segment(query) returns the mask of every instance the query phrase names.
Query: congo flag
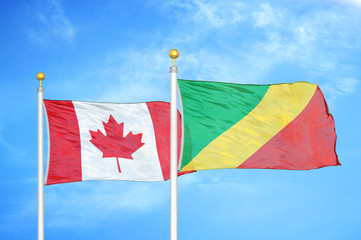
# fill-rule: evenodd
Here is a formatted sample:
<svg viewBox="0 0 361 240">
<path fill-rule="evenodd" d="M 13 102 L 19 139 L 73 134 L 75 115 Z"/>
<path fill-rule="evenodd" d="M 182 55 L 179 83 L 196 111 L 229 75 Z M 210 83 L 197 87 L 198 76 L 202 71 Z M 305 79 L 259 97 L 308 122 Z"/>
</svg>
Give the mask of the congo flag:
<svg viewBox="0 0 361 240">
<path fill-rule="evenodd" d="M 335 149 L 336 135 L 333 117 L 329 114 L 327 105 L 320 89 L 316 84 L 301 82 L 290 84 L 262 85 L 249 85 L 201 81 L 178 80 L 178 84 L 182 101 L 184 141 L 180 171 L 188 171 L 227 168 L 250 168 L 273 169 L 305 170 L 331 166 L 340 165 Z"/>
</svg>

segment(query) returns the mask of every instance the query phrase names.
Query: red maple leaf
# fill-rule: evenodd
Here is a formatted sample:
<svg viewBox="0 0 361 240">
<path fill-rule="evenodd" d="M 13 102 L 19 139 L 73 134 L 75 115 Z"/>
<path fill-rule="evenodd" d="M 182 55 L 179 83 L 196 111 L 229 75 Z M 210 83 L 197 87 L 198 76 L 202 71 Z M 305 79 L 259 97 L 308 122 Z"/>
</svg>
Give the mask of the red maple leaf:
<svg viewBox="0 0 361 240">
<path fill-rule="evenodd" d="M 118 158 L 133 159 L 132 154 L 145 144 L 141 142 L 142 137 L 142 133 L 138 134 L 134 134 L 130 131 L 126 137 L 123 137 L 124 122 L 118 124 L 111 114 L 107 123 L 102 122 L 106 133 L 105 136 L 99 129 L 95 132 L 90 130 L 90 132 L 92 139 L 88 140 L 99 149 L 103 154 L 103 158 L 116 157 L 117 161 L 118 167 L 119 172 L 121 172 Z"/>
</svg>

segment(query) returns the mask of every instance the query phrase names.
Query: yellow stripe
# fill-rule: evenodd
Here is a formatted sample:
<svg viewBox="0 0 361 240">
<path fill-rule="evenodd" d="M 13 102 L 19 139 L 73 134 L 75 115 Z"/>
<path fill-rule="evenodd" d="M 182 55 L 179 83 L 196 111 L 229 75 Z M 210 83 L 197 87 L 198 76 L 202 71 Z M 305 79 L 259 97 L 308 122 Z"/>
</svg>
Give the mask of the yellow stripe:
<svg viewBox="0 0 361 240">
<path fill-rule="evenodd" d="M 302 82 L 292 84 L 287 84 L 271 85 L 265 95 L 256 108 L 241 120 L 209 144 L 191 161 L 180 171 L 187 171 L 213 169 L 226 168 L 236 168 L 251 156 L 261 147 L 293 120 L 297 117 L 310 101 L 318 85 Z"/>
</svg>

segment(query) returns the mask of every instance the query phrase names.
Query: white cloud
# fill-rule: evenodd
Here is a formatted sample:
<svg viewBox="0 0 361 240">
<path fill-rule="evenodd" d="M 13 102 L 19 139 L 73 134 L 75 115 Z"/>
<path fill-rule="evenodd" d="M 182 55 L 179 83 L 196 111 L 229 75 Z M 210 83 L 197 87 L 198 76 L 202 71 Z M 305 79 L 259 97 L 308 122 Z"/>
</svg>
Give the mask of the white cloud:
<svg viewBox="0 0 361 240">
<path fill-rule="evenodd" d="M 302 45 L 311 44 L 312 44 L 312 42 L 316 40 L 313 32 L 313 28 L 312 27 L 303 25 L 304 26 L 298 26 L 293 29 L 293 32 L 298 43 Z"/>
<path fill-rule="evenodd" d="M 355 92 L 357 87 L 360 81 L 354 78 L 336 78 L 332 80 L 321 84 L 320 83 L 320 87 L 324 94 L 328 104 L 330 108 L 334 108 L 336 104 L 336 100 L 340 97 L 347 96 Z"/>
<path fill-rule="evenodd" d="M 79 68 L 79 72 L 75 75 L 64 75 L 61 86 L 55 86 L 57 81 L 48 82 L 58 89 L 66 93 L 67 98 L 75 100 L 86 101 L 111 102 L 128 103 L 154 101 L 169 101 L 169 68 L 172 64 L 172 60 L 168 56 L 169 49 L 163 47 L 153 46 L 148 48 L 139 48 L 135 49 L 130 47 L 126 49 L 121 48 L 113 49 L 109 52 L 99 56 L 85 68 Z"/>
<path fill-rule="evenodd" d="M 338 83 L 338 87 L 342 92 L 347 94 L 355 92 L 355 90 L 359 81 L 357 79 L 351 78 L 343 78 L 345 79 L 341 79 Z"/>
<path fill-rule="evenodd" d="M 339 2 L 353 5 L 359 7 L 361 7 L 361 0 L 332 0 L 330 1 L 335 1 Z"/>
<path fill-rule="evenodd" d="M 224 82 L 245 83 L 256 83 L 258 74 L 262 74 L 264 73 L 263 69 L 268 65 L 264 62 L 265 58 L 260 58 L 256 59 L 251 56 L 247 56 L 247 61 L 243 62 L 237 60 L 231 56 L 224 56 L 220 57 L 217 53 L 205 49 L 201 49 L 197 52 L 187 53 L 182 56 L 182 62 L 179 60 L 180 72 L 178 77 L 183 79 L 196 80 L 204 80 Z M 233 50 L 236 52 L 240 50 Z"/>
<path fill-rule="evenodd" d="M 352 89 L 356 86 L 357 80 L 353 78 L 345 78 L 345 75 L 349 75 L 356 71 L 355 66 L 349 65 L 344 61 L 343 54 L 339 54 L 340 51 L 351 51 L 360 50 L 361 36 L 355 27 L 356 17 L 345 12 L 331 8 L 327 10 L 321 10 L 313 9 L 302 15 L 297 15 L 288 10 L 275 7 L 268 3 L 265 3 L 260 5 L 263 10 L 254 12 L 255 25 L 261 28 L 266 37 L 266 40 L 256 42 L 248 53 L 247 62 L 249 64 L 247 69 L 251 69 L 250 76 L 256 80 L 267 75 L 267 72 L 283 64 L 291 64 L 301 70 L 303 75 L 307 76 L 306 81 L 327 82 L 334 82 L 332 87 L 338 90 L 339 94 L 333 94 L 334 100 L 338 97 L 353 93 Z"/>
<path fill-rule="evenodd" d="M 258 5 L 231 0 L 224 2 L 197 0 L 191 0 L 181 1 L 175 0 L 160 4 L 167 10 L 172 10 L 170 15 L 178 11 L 179 21 L 175 21 L 175 31 L 170 31 L 168 36 L 164 35 L 157 36 L 148 43 L 150 47 L 139 49 L 117 49 L 105 56 L 103 61 L 97 60 L 92 69 L 92 77 L 98 76 L 97 87 L 92 93 L 96 101 L 137 102 L 156 100 L 169 100 L 169 80 L 168 67 L 171 63 L 168 54 L 169 48 L 163 47 L 171 45 L 180 49 L 180 56 L 177 61 L 179 68 L 178 78 L 247 83 L 273 83 L 274 75 L 270 78 L 269 73 L 276 68 L 283 65 L 292 65 L 307 78 L 302 80 L 320 83 L 336 79 L 344 79 L 346 75 L 352 78 L 357 79 L 349 72 L 355 72 L 354 65 L 347 69 L 341 54 L 333 53 L 336 48 L 348 50 L 353 49 L 361 43 L 361 36 L 356 30 L 354 17 L 337 9 L 330 8 L 326 10 L 312 9 L 301 14 L 297 14 L 291 10 L 266 2 Z M 248 30 L 256 31 L 253 42 L 245 41 L 248 45 L 242 45 Z M 223 34 L 229 34 L 233 39 L 228 40 Z M 227 28 L 229 24 L 233 26 L 231 34 Z M 291 73 L 289 80 L 295 75 Z M 195 24 L 190 24 L 189 19 Z M 211 45 L 206 43 L 212 41 Z M 99 66 L 100 61 L 103 65 Z"/>
<path fill-rule="evenodd" d="M 35 10 L 36 20 L 38 20 L 38 24 L 28 30 L 28 38 L 32 41 L 38 44 L 44 45 L 48 45 L 54 39 L 60 39 L 68 43 L 72 43 L 75 38 L 76 33 L 75 28 L 68 18 L 65 14 L 60 0 L 53 0 L 49 1 L 42 2 L 38 4 L 38 9 Z"/>
<path fill-rule="evenodd" d="M 196 0 L 187 0 L 185 1 L 175 0 L 173 1 L 168 1 L 165 5 L 165 9 L 179 8 L 186 11 L 190 18 L 195 23 L 201 24 L 206 26 L 206 28 L 210 27 L 219 28 L 223 27 L 229 24 L 237 24 L 244 21 L 244 4 L 239 1 L 218 1 Z"/>
<path fill-rule="evenodd" d="M 99 82 L 105 82 L 106 88 L 102 89 L 104 93 L 97 98 L 98 101 L 113 101 L 126 103 L 127 102 L 140 102 L 156 100 L 168 100 L 169 96 L 169 92 L 167 87 L 169 84 L 169 75 L 167 66 L 171 66 L 171 60 L 168 56 L 168 51 L 170 50 L 155 48 L 150 49 L 133 50 L 120 50 L 110 53 L 105 60 L 105 66 L 98 70 L 103 79 L 99 79 Z M 147 55 L 143 53 L 147 51 Z"/>
<path fill-rule="evenodd" d="M 283 20 L 283 17 L 282 12 L 274 8 L 267 2 L 268 3 L 263 3 L 260 5 L 262 9 L 262 11 L 257 11 L 253 13 L 254 21 L 255 19 L 254 25 L 258 27 L 263 27 L 271 25 L 277 25 L 281 24 L 281 20 Z"/>
<path fill-rule="evenodd" d="M 230 2 L 230 4 L 224 4 L 223 1 L 221 6 L 218 2 L 212 3 L 200 0 L 196 0 L 193 2 L 197 10 L 194 16 L 193 20 L 196 22 L 203 22 L 208 23 L 212 26 L 219 28 L 224 26 L 227 24 L 240 23 L 243 19 L 240 13 L 243 9 L 243 4 L 239 2 Z"/>
<path fill-rule="evenodd" d="M 358 84 L 357 76 L 358 66 L 348 62 L 347 55 L 361 50 L 361 34 L 356 26 L 360 18 L 346 9 L 341 9 L 336 6 L 331 6 L 327 8 L 310 8 L 300 14 L 292 8 L 278 7 L 275 3 L 265 2 L 257 6 L 251 3 L 240 4 L 239 12 L 243 20 L 234 25 L 235 31 L 231 33 L 235 41 L 229 41 L 224 38 L 223 33 L 227 34 L 224 22 L 230 22 L 229 18 L 222 18 L 221 11 L 215 11 L 223 8 L 227 9 L 232 4 L 195 1 L 188 1 L 183 5 L 176 1 L 185 11 L 184 19 L 193 18 L 193 11 L 187 9 L 193 6 L 200 22 L 206 22 L 207 17 L 217 12 L 214 22 L 207 22 L 211 26 L 217 28 L 217 33 L 207 27 L 200 32 L 192 32 L 192 42 L 186 42 L 189 50 L 182 55 L 179 62 L 181 67 L 179 77 L 187 79 L 196 79 L 245 83 L 274 83 L 275 77 L 270 75 L 274 69 L 284 66 L 286 74 L 291 76 L 279 76 L 279 78 L 292 80 L 296 74 L 303 74 L 300 80 L 319 83 L 328 96 L 327 101 L 334 103 L 339 98 L 353 93 Z M 243 34 L 248 32 L 244 29 L 256 30 L 258 35 L 251 36 L 256 40 L 244 47 L 242 43 Z M 213 39 L 212 49 L 203 44 L 204 39 Z M 191 32 L 194 27 L 190 26 L 186 31 Z M 291 66 L 291 70 L 286 69 Z M 296 70 L 293 74 L 292 69 Z"/>
</svg>

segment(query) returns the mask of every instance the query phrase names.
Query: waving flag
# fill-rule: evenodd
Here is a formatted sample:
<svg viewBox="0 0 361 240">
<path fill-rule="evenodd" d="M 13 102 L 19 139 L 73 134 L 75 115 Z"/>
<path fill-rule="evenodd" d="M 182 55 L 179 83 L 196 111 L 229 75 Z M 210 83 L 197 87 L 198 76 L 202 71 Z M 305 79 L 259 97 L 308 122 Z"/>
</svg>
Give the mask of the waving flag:
<svg viewBox="0 0 361 240">
<path fill-rule="evenodd" d="M 48 120 L 49 138 L 49 157 L 46 185 L 61 183 L 89 180 L 119 180 L 142 181 L 161 181 L 169 179 L 169 154 L 170 110 L 169 103 L 163 102 L 155 102 L 127 104 L 44 100 Z M 180 151 L 181 131 L 181 119 L 179 113 L 178 115 L 178 156 Z"/>
<path fill-rule="evenodd" d="M 336 165 L 340 165 L 335 151 L 336 135 L 333 117 L 329 114 L 327 106 L 322 93 L 317 85 L 304 82 L 299 82 L 291 84 L 263 85 L 246 85 L 214 82 L 178 80 L 182 103 L 184 122 L 184 144 L 181 165 L 181 171 L 227 168 L 251 168 L 304 170 Z"/>
</svg>

